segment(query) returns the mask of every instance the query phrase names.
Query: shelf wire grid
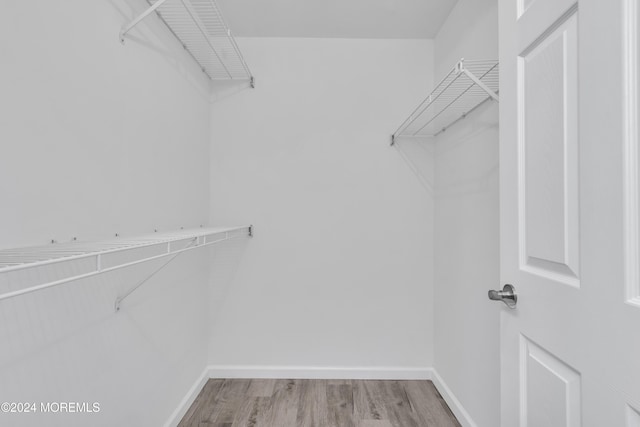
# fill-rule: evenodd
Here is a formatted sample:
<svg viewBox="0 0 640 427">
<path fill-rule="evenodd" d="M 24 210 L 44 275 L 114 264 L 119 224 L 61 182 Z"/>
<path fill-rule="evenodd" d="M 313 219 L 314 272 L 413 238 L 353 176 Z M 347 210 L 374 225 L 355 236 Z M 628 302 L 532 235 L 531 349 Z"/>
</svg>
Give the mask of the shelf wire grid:
<svg viewBox="0 0 640 427">
<path fill-rule="evenodd" d="M 499 64 L 497 60 L 461 60 L 440 82 L 430 94 L 417 106 L 413 112 L 402 124 L 393 135 L 394 139 L 398 137 L 432 137 L 439 134 L 477 108 L 486 101 L 497 98 L 499 87 Z"/>
<path fill-rule="evenodd" d="M 84 263 L 81 270 L 71 268 L 64 274 L 30 287 L 14 290 L 0 294 L 0 300 L 6 299 L 103 273 L 153 260 L 177 255 L 183 252 L 244 236 L 252 236 L 252 225 L 231 227 L 201 228 L 151 234 L 129 238 L 119 237 L 105 241 L 57 243 L 44 246 L 30 247 L 0 250 L 0 275 L 7 274 L 21 270 L 34 269 L 60 264 L 68 264 L 79 261 Z"/>
<path fill-rule="evenodd" d="M 147 2 L 183 46 L 200 66 L 211 80 L 250 80 L 253 84 L 253 76 L 219 8 L 214 0 L 147 0 Z M 131 24 L 124 32 L 124 34 L 132 28 Z M 134 21 L 134 25 L 138 22 Z"/>
</svg>

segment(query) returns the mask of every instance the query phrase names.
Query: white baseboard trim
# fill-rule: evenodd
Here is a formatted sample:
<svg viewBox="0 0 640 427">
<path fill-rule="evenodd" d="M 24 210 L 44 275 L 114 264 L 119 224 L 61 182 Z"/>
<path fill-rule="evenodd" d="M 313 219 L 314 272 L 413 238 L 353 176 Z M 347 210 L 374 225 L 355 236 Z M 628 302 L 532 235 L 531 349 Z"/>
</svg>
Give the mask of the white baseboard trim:
<svg viewBox="0 0 640 427">
<path fill-rule="evenodd" d="M 209 378 L 264 378 L 287 379 L 363 379 L 386 380 L 428 380 L 432 378 L 433 369 L 428 367 L 340 367 L 276 366 L 244 366 L 222 365 L 210 365 L 208 368 Z"/>
<path fill-rule="evenodd" d="M 181 401 L 176 409 L 169 418 L 164 427 L 176 427 L 180 422 L 203 388 L 209 378 L 209 369 L 205 367 L 205 369 L 192 386 Z"/>
<path fill-rule="evenodd" d="M 445 401 L 462 426 L 463 427 L 477 427 L 477 425 L 459 401 L 434 368 L 432 377 L 431 379 L 434 385 Z"/>
<path fill-rule="evenodd" d="M 382 380 L 431 380 L 460 423 L 464 427 L 477 427 L 477 425 L 434 368 L 426 367 L 308 367 L 282 366 L 213 365 L 209 365 L 204 371 L 189 390 L 167 422 L 164 427 L 173 427 L 177 426 L 209 378 L 264 378 L 287 379 L 359 379 Z"/>
</svg>

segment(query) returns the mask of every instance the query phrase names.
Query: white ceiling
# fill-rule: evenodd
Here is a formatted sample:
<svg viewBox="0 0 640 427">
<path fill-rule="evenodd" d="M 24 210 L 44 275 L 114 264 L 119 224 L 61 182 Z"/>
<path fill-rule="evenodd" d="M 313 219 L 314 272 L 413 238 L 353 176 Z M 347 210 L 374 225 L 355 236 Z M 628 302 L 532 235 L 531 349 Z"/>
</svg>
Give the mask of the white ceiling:
<svg viewBox="0 0 640 427">
<path fill-rule="evenodd" d="M 228 0 L 218 0 L 217 2 L 230 28 L 235 36 L 258 37 L 317 37 L 340 38 L 433 38 L 457 1 L 456 0 Z"/>
</svg>

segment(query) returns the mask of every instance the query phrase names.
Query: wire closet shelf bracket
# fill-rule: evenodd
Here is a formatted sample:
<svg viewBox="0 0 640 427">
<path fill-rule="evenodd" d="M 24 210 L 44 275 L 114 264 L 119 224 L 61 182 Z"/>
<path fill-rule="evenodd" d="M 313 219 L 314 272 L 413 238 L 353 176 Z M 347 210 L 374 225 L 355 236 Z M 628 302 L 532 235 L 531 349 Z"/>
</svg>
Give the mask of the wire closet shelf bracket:
<svg viewBox="0 0 640 427">
<path fill-rule="evenodd" d="M 117 311 L 121 302 L 176 257 L 185 252 L 241 237 L 253 235 L 253 225 L 232 227 L 200 228 L 152 234 L 128 238 L 118 237 L 109 240 L 89 242 L 74 241 L 67 243 L 58 243 L 42 246 L 0 250 L 0 276 L 21 270 L 34 269 L 34 276 L 38 276 L 37 269 L 42 267 L 79 261 L 85 264 L 79 271 L 72 268 L 61 268 L 62 273 L 51 280 L 46 280 L 30 286 L 10 290 L 0 294 L 0 301 L 116 270 L 159 259 L 167 258 L 169 260 L 116 300 L 115 307 Z"/>
<path fill-rule="evenodd" d="M 461 59 L 456 65 L 438 84 L 435 88 L 415 109 L 411 114 L 398 128 L 391 137 L 392 147 L 400 137 L 407 138 L 414 138 L 433 137 L 443 132 L 449 127 L 465 117 L 486 102 L 492 100 L 499 101 L 498 93 L 499 89 L 499 62 L 495 60 L 467 60 Z"/>
<path fill-rule="evenodd" d="M 122 28 L 120 32 L 120 40 L 124 43 L 127 34 L 138 24 L 154 12 L 163 22 L 211 80 L 248 80 L 252 88 L 255 87 L 254 78 L 232 34 L 225 21 L 219 8 L 214 0 L 146 0 L 150 7 Z"/>
</svg>

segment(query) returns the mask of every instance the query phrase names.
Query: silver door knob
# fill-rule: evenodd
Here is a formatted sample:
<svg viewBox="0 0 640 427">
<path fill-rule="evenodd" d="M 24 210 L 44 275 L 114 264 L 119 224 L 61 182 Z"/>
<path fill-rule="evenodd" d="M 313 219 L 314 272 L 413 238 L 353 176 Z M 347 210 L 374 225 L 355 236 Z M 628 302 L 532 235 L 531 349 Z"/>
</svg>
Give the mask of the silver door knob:
<svg viewBox="0 0 640 427">
<path fill-rule="evenodd" d="M 505 284 L 502 290 L 491 290 L 487 293 L 490 300 L 503 301 L 509 308 L 513 309 L 516 307 L 517 301 L 517 295 L 513 286 L 509 284 Z"/>
</svg>

